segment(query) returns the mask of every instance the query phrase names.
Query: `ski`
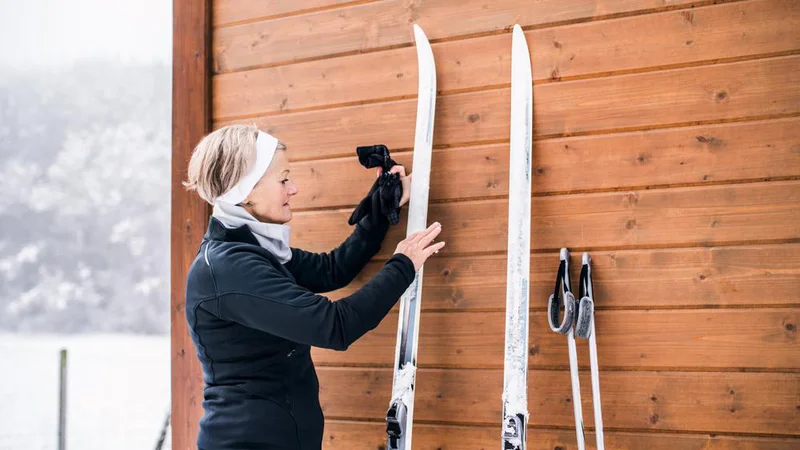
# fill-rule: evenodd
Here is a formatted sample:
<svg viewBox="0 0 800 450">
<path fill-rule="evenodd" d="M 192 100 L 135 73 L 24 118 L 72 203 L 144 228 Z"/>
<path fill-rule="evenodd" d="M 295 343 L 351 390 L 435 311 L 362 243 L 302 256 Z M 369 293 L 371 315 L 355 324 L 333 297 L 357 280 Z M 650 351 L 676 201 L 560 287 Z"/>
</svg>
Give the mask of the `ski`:
<svg viewBox="0 0 800 450">
<path fill-rule="evenodd" d="M 578 312 L 575 298 L 571 291 L 569 272 L 569 263 L 570 253 L 565 247 L 560 250 L 560 263 L 554 290 L 548 301 L 548 319 L 550 327 L 554 331 L 567 336 L 572 391 L 578 450 L 585 450 L 585 442 L 584 425 L 582 415 L 582 409 L 576 344 L 575 339 L 575 319 Z M 562 321 L 558 320 L 562 305 L 565 309 Z"/>
<path fill-rule="evenodd" d="M 530 56 L 524 33 L 519 25 L 514 25 L 512 39 L 511 106 L 508 244 L 506 305 L 506 316 L 502 432 L 502 450 L 522 450 L 526 449 L 528 411 L 527 406 L 527 372 L 528 358 L 530 242 L 532 149 L 532 84 Z"/>
<path fill-rule="evenodd" d="M 583 253 L 582 260 L 582 266 L 579 283 L 579 297 L 575 333 L 578 338 L 588 339 L 594 415 L 596 444 L 597 450 L 604 450 L 604 437 L 599 383 L 599 367 L 597 357 L 597 350 L 594 315 L 594 304 L 591 262 L 591 256 L 587 253 Z"/>
<path fill-rule="evenodd" d="M 399 315 L 392 396 L 386 418 L 387 426 L 387 449 L 392 450 L 402 450 L 411 449 L 419 325 L 423 270 L 421 267 L 410 286 L 401 298 Z M 412 168 L 413 175 L 410 195 L 407 230 L 407 236 L 427 228 L 427 217 L 432 146 L 436 92 L 437 88 L 435 66 L 432 49 L 423 30 L 416 23 L 413 27 L 417 52 L 419 79 L 416 124 Z"/>
</svg>

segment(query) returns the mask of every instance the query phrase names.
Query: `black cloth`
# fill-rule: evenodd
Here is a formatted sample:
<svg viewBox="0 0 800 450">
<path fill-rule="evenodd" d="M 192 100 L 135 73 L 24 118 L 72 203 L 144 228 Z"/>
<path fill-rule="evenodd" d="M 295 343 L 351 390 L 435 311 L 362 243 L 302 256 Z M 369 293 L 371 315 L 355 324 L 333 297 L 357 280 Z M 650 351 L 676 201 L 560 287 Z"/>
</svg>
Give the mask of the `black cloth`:
<svg viewBox="0 0 800 450">
<path fill-rule="evenodd" d="M 372 216 L 372 221 L 378 221 L 380 216 L 385 217 L 393 226 L 399 222 L 400 201 L 402 196 L 402 186 L 399 175 L 395 173 L 389 173 L 390 169 L 398 164 L 390 156 L 389 149 L 385 145 L 357 146 L 357 153 L 360 163 L 367 168 L 382 167 L 382 172 L 366 196 L 354 210 L 348 222 L 351 226 L 366 216 Z"/>
<path fill-rule="evenodd" d="M 346 286 L 378 251 L 389 226 L 386 220 L 372 222 L 368 217 L 359 222 L 350 236 L 337 248 L 328 253 L 318 254 L 292 248 L 292 259 L 284 265 L 260 245 L 247 226 L 229 229 L 212 217 L 198 253 L 191 266 L 187 277 L 186 312 L 190 334 L 202 366 L 205 387 L 203 399 L 204 415 L 200 423 L 197 445 L 206 450 L 243 449 L 320 450 L 322 441 L 324 420 L 319 401 L 319 384 L 310 352 L 310 346 L 343 350 L 368 331 L 376 327 L 411 283 L 415 274 L 413 263 L 405 255 L 395 255 L 386 262 L 381 271 L 356 292 L 336 302 L 316 293 L 330 291 Z"/>
</svg>

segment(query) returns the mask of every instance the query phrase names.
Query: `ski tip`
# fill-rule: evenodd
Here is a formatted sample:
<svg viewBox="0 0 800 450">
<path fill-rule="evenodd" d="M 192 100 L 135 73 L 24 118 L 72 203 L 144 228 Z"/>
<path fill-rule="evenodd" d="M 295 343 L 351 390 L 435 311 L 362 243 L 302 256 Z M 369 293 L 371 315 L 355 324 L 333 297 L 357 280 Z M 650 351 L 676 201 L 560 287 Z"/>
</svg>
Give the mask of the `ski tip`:
<svg viewBox="0 0 800 450">
<path fill-rule="evenodd" d="M 523 35 L 523 31 L 520 25 L 519 24 L 515 24 L 513 27 L 513 35 L 517 36 L 522 35 Z"/>
<path fill-rule="evenodd" d="M 563 260 L 568 260 L 570 255 L 569 250 L 566 248 L 562 248 L 560 251 L 560 259 Z"/>
<path fill-rule="evenodd" d="M 419 25 L 415 23 L 413 27 L 415 39 L 418 45 L 421 42 L 428 42 L 428 39 L 425 33 Z"/>
<path fill-rule="evenodd" d="M 589 265 L 591 262 L 591 258 L 589 253 L 588 252 L 584 252 L 582 256 L 582 265 Z"/>
</svg>

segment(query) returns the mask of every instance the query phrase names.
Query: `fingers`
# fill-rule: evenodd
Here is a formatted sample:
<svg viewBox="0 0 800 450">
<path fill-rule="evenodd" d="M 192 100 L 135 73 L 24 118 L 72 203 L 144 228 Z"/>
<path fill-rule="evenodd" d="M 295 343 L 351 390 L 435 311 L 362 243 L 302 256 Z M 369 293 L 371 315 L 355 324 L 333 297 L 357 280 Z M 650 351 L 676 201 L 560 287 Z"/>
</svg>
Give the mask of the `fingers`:
<svg viewBox="0 0 800 450">
<path fill-rule="evenodd" d="M 406 241 L 410 243 L 416 243 L 422 241 L 424 237 L 428 235 L 429 233 L 433 232 L 437 229 L 441 232 L 441 225 L 439 222 L 435 222 L 424 230 L 418 231 L 412 234 L 406 238 Z M 438 231 L 436 234 L 438 235 Z"/>
<path fill-rule="evenodd" d="M 400 165 L 395 165 L 390 169 L 389 173 L 399 173 L 401 177 L 405 177 L 406 176 L 406 172 L 404 166 Z"/>
<path fill-rule="evenodd" d="M 441 225 L 437 222 L 426 230 L 423 236 L 421 237 L 420 242 L 423 247 L 427 247 L 442 231 Z"/>
<path fill-rule="evenodd" d="M 410 189 L 411 181 L 413 174 L 406 177 L 401 177 L 402 193 L 401 199 L 399 205 L 402 206 L 409 202 L 410 196 Z"/>
<path fill-rule="evenodd" d="M 424 250 L 424 254 L 426 259 L 432 255 L 439 252 L 445 245 L 445 241 L 441 241 L 428 247 Z"/>
</svg>

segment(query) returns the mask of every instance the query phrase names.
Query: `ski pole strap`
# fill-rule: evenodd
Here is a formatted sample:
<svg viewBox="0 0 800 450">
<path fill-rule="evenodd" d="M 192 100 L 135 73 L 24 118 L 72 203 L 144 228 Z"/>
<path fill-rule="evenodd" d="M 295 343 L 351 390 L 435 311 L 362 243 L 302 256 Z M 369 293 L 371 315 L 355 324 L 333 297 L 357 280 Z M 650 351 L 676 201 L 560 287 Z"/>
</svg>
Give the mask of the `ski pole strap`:
<svg viewBox="0 0 800 450">
<path fill-rule="evenodd" d="M 583 264 L 581 270 L 579 281 L 579 296 L 582 298 L 588 296 L 588 286 L 591 281 L 589 278 L 589 264 Z"/>
<path fill-rule="evenodd" d="M 591 276 L 590 259 L 585 256 L 579 280 L 579 293 L 580 299 L 577 306 L 577 315 L 574 332 L 576 337 L 585 339 L 589 339 L 591 332 L 591 326 L 594 319 L 594 303 L 590 294 L 594 289 L 590 289 L 592 281 Z"/>
<path fill-rule="evenodd" d="M 563 334 L 567 334 L 572 326 L 575 312 L 575 300 L 565 279 L 567 267 L 566 261 L 562 260 L 560 264 L 555 284 L 554 293 L 549 297 L 548 304 L 548 319 L 551 330 Z M 559 322 L 559 316 L 563 300 L 564 314 L 561 322 Z"/>
</svg>

